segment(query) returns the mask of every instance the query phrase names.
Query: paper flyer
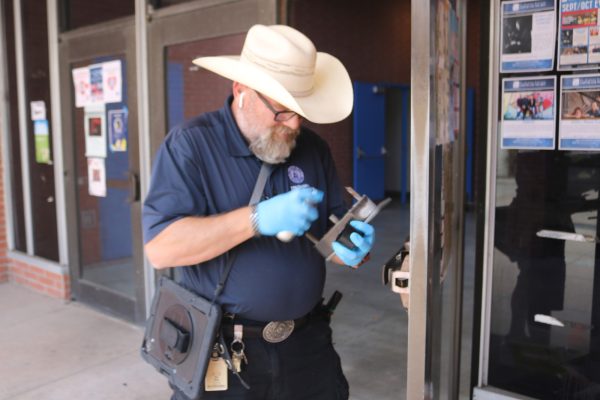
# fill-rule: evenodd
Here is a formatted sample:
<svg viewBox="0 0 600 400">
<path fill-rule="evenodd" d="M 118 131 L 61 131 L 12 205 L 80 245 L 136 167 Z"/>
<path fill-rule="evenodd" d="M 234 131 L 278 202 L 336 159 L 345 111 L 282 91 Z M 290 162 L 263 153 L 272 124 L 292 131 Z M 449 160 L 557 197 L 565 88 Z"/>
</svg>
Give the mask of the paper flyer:
<svg viewBox="0 0 600 400">
<path fill-rule="evenodd" d="M 77 108 L 81 108 L 86 106 L 90 103 L 91 99 L 90 80 L 90 72 L 88 66 L 83 68 L 76 68 L 72 70 L 73 83 L 74 87 L 75 97 L 75 104 Z"/>
<path fill-rule="evenodd" d="M 91 196 L 102 197 L 106 197 L 106 177 L 105 158 L 98 158 L 92 157 L 87 159 L 88 165 L 88 192 Z"/>
<path fill-rule="evenodd" d="M 122 77 L 121 60 L 115 60 L 113 61 L 102 63 L 102 78 L 103 98 L 105 103 L 122 102 Z"/>
<path fill-rule="evenodd" d="M 39 101 L 30 101 L 31 120 L 34 121 L 41 121 L 46 120 L 46 109 L 45 102 L 41 100 Z"/>
<path fill-rule="evenodd" d="M 104 103 L 103 78 L 103 68 L 102 64 L 95 65 L 89 66 L 90 92 L 90 103 L 97 104 Z"/>
<path fill-rule="evenodd" d="M 558 38 L 559 48 L 559 56 L 558 69 L 592 69 L 600 67 L 600 53 L 599 16 L 600 0 L 561 0 L 559 24 L 560 24 L 560 34 Z"/>
<path fill-rule="evenodd" d="M 35 120 L 34 123 L 34 139 L 35 153 L 36 163 L 51 164 L 50 157 L 49 125 L 47 120 Z"/>
<path fill-rule="evenodd" d="M 108 135 L 109 149 L 113 152 L 127 152 L 128 130 L 128 115 L 127 108 L 126 107 L 116 110 L 108 110 Z"/>
<path fill-rule="evenodd" d="M 585 150 L 600 151 L 600 74 L 590 74 L 588 75 L 570 75 L 561 77 L 561 108 L 559 126 L 559 150 Z"/>
<path fill-rule="evenodd" d="M 105 108 L 103 104 L 90 106 L 85 108 L 84 122 L 85 138 L 85 153 L 86 157 L 100 157 L 105 158 L 107 155 L 107 147 L 105 115 Z"/>
<path fill-rule="evenodd" d="M 501 128 L 501 149 L 546 149 L 551 150 L 555 148 L 555 126 L 556 122 L 555 105 L 556 77 L 525 77 L 523 78 L 505 78 L 502 82 L 502 111 L 500 130 Z"/>
<path fill-rule="evenodd" d="M 500 71 L 504 73 L 509 72 L 521 72 L 544 71 L 552 70 L 554 65 L 555 42 L 556 32 L 556 7 L 555 0 L 533 0 L 529 1 L 513 1 L 503 2 L 501 6 L 501 64 Z"/>
</svg>

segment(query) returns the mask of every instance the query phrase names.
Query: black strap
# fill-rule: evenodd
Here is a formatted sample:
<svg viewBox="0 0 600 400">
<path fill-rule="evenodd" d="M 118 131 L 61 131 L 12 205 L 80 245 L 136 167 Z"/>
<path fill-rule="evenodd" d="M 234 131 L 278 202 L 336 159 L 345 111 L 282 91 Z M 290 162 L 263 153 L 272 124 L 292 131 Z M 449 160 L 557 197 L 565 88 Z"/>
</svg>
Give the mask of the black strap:
<svg viewBox="0 0 600 400">
<path fill-rule="evenodd" d="M 262 196 L 266 183 L 272 171 L 272 164 L 263 163 L 260 171 L 250 200 L 248 205 L 253 205 L 257 204 L 260 200 Z"/>
<path fill-rule="evenodd" d="M 249 205 L 257 204 L 262 196 L 266 183 L 272 171 L 272 164 L 263 163 L 260 171 L 250 200 Z M 235 253 L 228 252 L 226 256 L 227 257 L 225 269 L 215 290 L 212 302 L 213 305 L 224 289 L 225 284 L 231 271 L 233 263 L 235 259 Z"/>
</svg>

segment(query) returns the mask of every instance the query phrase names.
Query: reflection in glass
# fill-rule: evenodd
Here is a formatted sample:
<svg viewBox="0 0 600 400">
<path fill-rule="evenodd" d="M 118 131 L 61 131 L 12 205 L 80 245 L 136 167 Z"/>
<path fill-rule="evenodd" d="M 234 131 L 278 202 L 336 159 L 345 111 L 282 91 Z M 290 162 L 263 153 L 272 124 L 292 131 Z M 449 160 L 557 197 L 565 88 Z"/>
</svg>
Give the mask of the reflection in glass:
<svg viewBox="0 0 600 400">
<path fill-rule="evenodd" d="M 599 205 L 598 192 L 600 181 L 600 155 L 567 152 L 531 151 L 501 151 L 497 180 L 497 195 L 494 266 L 490 350 L 489 384 L 517 393 L 541 399 L 600 399 L 600 356 L 598 349 L 597 327 L 599 322 L 597 300 L 600 295 L 600 284 L 595 284 L 597 217 Z M 542 230 L 554 232 L 553 236 L 566 237 L 570 240 L 548 237 Z"/>
</svg>

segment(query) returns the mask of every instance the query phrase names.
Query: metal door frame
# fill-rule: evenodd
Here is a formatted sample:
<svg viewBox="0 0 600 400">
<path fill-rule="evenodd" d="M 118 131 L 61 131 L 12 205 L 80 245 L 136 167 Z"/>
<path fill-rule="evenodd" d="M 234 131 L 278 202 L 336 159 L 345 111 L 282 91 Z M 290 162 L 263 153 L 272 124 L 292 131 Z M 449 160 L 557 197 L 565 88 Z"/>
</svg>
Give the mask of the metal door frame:
<svg viewBox="0 0 600 400">
<path fill-rule="evenodd" d="M 143 254 L 141 224 L 141 209 L 139 200 L 131 205 L 132 227 L 132 253 L 134 268 L 134 276 L 135 294 L 134 298 L 122 294 L 83 279 L 78 235 L 79 217 L 77 207 L 76 157 L 74 144 L 69 138 L 73 137 L 73 117 L 69 111 L 74 104 L 70 63 L 116 54 L 124 54 L 126 58 L 126 69 L 128 89 L 129 129 L 130 133 L 128 142 L 129 152 L 129 168 L 132 173 L 139 175 L 139 133 L 137 115 L 137 96 L 136 77 L 137 71 L 135 26 L 133 17 L 127 17 L 108 22 L 59 34 L 59 66 L 62 116 L 61 120 L 63 140 L 63 145 L 66 204 L 67 232 L 69 246 L 68 250 L 72 292 L 75 298 L 93 306 L 99 307 L 131 321 L 139 323 L 145 319 L 145 291 L 143 279 Z"/>
<path fill-rule="evenodd" d="M 520 400 L 532 400 L 532 398 L 488 385 L 490 336 L 491 328 L 491 314 L 494 260 L 494 238 L 496 195 L 496 183 L 499 121 L 498 112 L 499 103 L 500 61 L 500 6 L 501 0 L 492 0 L 489 9 L 489 57 L 487 91 L 487 131 L 489 135 L 487 139 L 486 164 L 486 173 L 483 251 L 482 287 L 480 300 L 475 297 L 475 301 L 481 300 L 481 308 L 479 334 L 479 360 L 477 380 L 472 397 L 479 400 L 507 400 L 511 399 Z"/>
<path fill-rule="evenodd" d="M 462 281 L 464 226 L 464 176 L 466 92 L 466 49 L 466 0 L 458 0 L 459 10 L 461 81 L 460 135 L 457 144 L 458 154 L 454 154 L 453 175 L 459 177 L 456 198 L 455 217 L 452 221 L 456 243 L 451 254 L 456 268 L 454 279 L 444 283 L 452 286 L 451 296 L 452 346 L 447 360 L 438 359 L 441 346 L 441 324 L 436 320 L 441 312 L 442 288 L 439 277 L 441 260 L 439 237 L 440 229 L 440 196 L 442 181 L 441 169 L 442 153 L 436 142 L 436 93 L 435 66 L 437 61 L 435 36 L 437 0 L 411 0 L 411 117 L 410 250 L 410 298 L 407 359 L 407 399 L 419 399 L 458 398 L 459 393 L 461 333 Z M 451 377 L 447 377 L 449 393 L 436 393 L 441 381 L 442 361 L 452 364 Z"/>
</svg>

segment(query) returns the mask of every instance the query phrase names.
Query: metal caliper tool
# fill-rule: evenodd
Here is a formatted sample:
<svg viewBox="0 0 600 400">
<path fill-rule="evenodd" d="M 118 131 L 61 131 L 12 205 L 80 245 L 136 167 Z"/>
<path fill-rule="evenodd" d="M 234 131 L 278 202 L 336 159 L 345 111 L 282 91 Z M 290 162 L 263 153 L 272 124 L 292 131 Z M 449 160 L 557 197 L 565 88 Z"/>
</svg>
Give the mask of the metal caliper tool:
<svg viewBox="0 0 600 400">
<path fill-rule="evenodd" d="M 334 224 L 324 236 L 320 240 L 308 233 L 306 235 L 315 245 L 316 248 L 325 259 L 330 262 L 334 255 L 332 244 L 335 241 L 339 241 L 343 244 L 349 247 L 354 246 L 349 239 L 349 235 L 356 230 L 348 223 L 353 220 L 359 220 L 368 223 L 386 206 L 391 202 L 391 198 L 387 198 L 378 204 L 375 203 L 365 195 L 359 195 L 352 187 L 346 187 L 346 190 L 352 195 L 356 202 L 348 212 L 340 219 L 331 214 L 329 218 Z"/>
</svg>

